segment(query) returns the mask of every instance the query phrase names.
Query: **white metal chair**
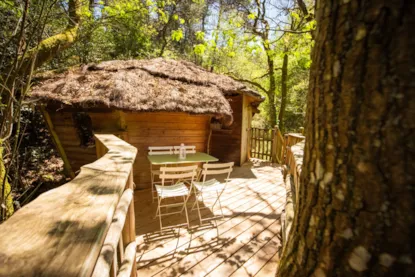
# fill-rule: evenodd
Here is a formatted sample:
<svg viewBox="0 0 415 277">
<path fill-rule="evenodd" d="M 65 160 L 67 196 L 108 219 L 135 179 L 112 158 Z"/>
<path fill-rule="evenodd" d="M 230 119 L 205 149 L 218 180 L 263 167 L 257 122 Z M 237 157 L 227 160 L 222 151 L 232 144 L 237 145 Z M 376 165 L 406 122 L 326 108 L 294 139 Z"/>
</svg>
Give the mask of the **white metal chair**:
<svg viewBox="0 0 415 277">
<path fill-rule="evenodd" d="M 202 181 L 199 182 L 195 181 L 193 183 L 193 187 L 195 195 L 195 203 L 193 204 L 192 211 L 196 204 L 199 216 L 200 224 L 204 221 L 209 220 L 216 218 L 215 216 L 207 218 L 203 218 L 200 210 L 204 208 L 210 208 L 213 214 L 216 203 L 218 203 L 222 214 L 222 218 L 224 218 L 220 198 L 225 189 L 228 182 L 230 174 L 233 170 L 234 162 L 229 163 L 211 164 L 204 164 L 202 172 Z M 206 204 L 202 195 L 207 193 L 216 193 L 216 196 L 213 197 L 214 201 L 212 205 L 200 208 L 199 202 L 199 198 Z M 207 176 L 216 175 L 226 175 L 225 181 L 222 183 L 215 179 L 211 179 L 207 180 Z"/>
<path fill-rule="evenodd" d="M 195 154 L 196 152 L 196 146 L 192 145 L 184 145 L 186 154 Z M 182 146 L 174 146 L 174 154 L 177 154 L 177 156 L 180 152 L 180 147 Z M 187 179 L 181 179 L 190 185 L 191 184 L 191 180 Z M 198 169 L 199 171 L 199 168 Z M 196 178 L 197 180 L 197 177 Z"/>
<path fill-rule="evenodd" d="M 174 147 L 172 146 L 156 146 L 152 147 L 149 147 L 148 150 L 149 150 L 148 155 L 150 156 L 154 155 L 158 155 L 173 154 L 174 152 Z M 152 164 L 150 162 L 151 181 L 152 197 L 153 203 L 157 197 L 155 189 L 155 184 L 160 183 L 161 183 L 161 180 L 156 181 L 155 178 L 160 176 L 161 172 L 159 169 L 154 168 Z"/>
<path fill-rule="evenodd" d="M 161 185 L 155 185 L 158 201 L 158 206 L 156 214 L 156 217 L 159 216 L 160 226 L 160 231 L 164 230 L 163 229 L 162 222 L 162 216 L 174 214 L 181 213 L 185 210 L 187 225 L 189 228 L 189 221 L 187 209 L 187 201 L 190 195 L 190 191 L 187 187 L 183 182 L 179 182 L 175 184 L 170 185 L 166 185 L 165 181 L 166 179 L 173 180 L 178 180 L 190 178 L 192 183 L 196 175 L 197 165 L 191 165 L 193 166 L 177 167 L 161 167 L 160 170 Z M 175 203 L 171 204 L 166 204 L 162 205 L 162 200 L 170 198 L 178 198 L 176 197 L 182 198 L 182 202 Z M 168 213 L 167 209 L 173 207 L 181 207 L 183 208 L 179 211 L 173 212 Z M 162 208 L 166 208 L 166 213 L 162 214 Z M 179 224 L 178 226 L 183 224 Z"/>
<path fill-rule="evenodd" d="M 186 154 L 195 154 L 196 152 L 196 146 L 190 145 L 185 145 Z M 180 150 L 180 147 L 182 146 L 174 146 L 174 154 L 179 154 Z"/>
</svg>

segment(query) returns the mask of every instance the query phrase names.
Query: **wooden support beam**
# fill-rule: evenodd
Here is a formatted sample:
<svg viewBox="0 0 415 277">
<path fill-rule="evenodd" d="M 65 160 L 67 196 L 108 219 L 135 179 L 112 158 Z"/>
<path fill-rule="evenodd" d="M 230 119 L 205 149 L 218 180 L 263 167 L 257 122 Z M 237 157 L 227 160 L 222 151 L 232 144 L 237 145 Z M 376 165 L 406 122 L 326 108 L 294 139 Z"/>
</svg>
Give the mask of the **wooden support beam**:
<svg viewBox="0 0 415 277">
<path fill-rule="evenodd" d="M 117 115 L 118 119 L 117 124 L 119 129 L 122 130 L 127 130 L 127 124 L 125 116 L 125 112 L 118 110 L 115 111 L 115 112 Z"/>
<path fill-rule="evenodd" d="M 133 200 L 130 204 L 122 233 L 122 238 L 124 245 L 124 247 L 127 247 L 130 243 L 135 242 L 136 237 L 135 228 L 135 217 L 134 206 L 134 202 Z M 126 189 L 129 189 L 134 190 L 133 173 L 132 169 L 127 182 L 127 186 Z M 132 266 L 133 270 L 131 272 L 131 277 L 136 277 L 136 263 L 135 258 L 132 262 Z"/>
<path fill-rule="evenodd" d="M 116 209 L 128 182 L 128 188 L 133 187 L 131 171 L 137 153 L 137 149 L 113 135 L 102 135 L 95 135 L 96 141 L 102 144 L 109 151 L 95 162 L 82 166 L 79 174 L 70 182 L 55 189 L 43 194 L 19 210 L 5 222 L 0 225 L 0 276 L 16 277 L 21 276 L 30 277 L 39 276 L 40 272 L 42 276 L 59 276 L 63 277 L 80 276 L 91 276 L 102 248 Z M 130 240 L 135 238 L 133 201 L 131 201 L 126 219 L 128 233 Z"/>
<path fill-rule="evenodd" d="M 64 163 L 64 167 L 66 174 L 72 178 L 76 177 L 75 176 L 74 171 L 73 171 L 71 166 L 64 149 L 56 132 L 50 116 L 44 106 L 40 106 L 40 110 L 46 123 L 48 129 L 50 134 L 51 134 L 52 140 L 58 151 Z"/>
<path fill-rule="evenodd" d="M 100 255 L 95 266 L 94 271 L 92 277 L 107 276 L 112 272 L 113 275 L 116 276 L 117 268 L 117 246 L 120 240 L 121 235 L 122 231 L 128 212 L 129 207 L 132 202 L 134 193 L 132 189 L 128 189 L 124 191 L 124 192 L 117 206 L 114 217 L 111 224 L 102 247 Z M 108 261 L 111 256 L 113 257 L 113 261 Z"/>
<path fill-rule="evenodd" d="M 132 242 L 126 246 L 125 251 L 125 257 L 123 260 L 117 276 L 118 277 L 124 277 L 133 276 L 132 274 L 134 271 L 134 276 L 136 276 L 136 242 L 134 241 Z"/>
</svg>

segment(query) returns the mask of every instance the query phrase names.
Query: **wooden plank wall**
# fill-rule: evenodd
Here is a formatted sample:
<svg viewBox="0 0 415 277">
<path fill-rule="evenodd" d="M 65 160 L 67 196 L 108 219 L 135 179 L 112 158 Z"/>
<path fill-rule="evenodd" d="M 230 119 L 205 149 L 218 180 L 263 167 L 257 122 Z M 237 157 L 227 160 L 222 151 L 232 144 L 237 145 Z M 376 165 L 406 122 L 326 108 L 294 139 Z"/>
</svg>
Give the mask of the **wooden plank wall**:
<svg viewBox="0 0 415 277">
<path fill-rule="evenodd" d="M 136 161 L 134 165 L 134 175 L 137 188 L 145 188 L 150 187 L 150 165 L 147 159 L 148 146 L 170 146 L 179 145 L 183 143 L 196 146 L 196 150 L 202 152 L 206 152 L 210 125 L 210 116 L 202 115 L 191 115 L 183 113 L 125 113 L 125 119 L 127 127 L 128 139 L 129 143 L 136 147 L 138 151 Z"/>
<path fill-rule="evenodd" d="M 240 165 L 241 159 L 241 152 L 242 120 L 243 98 L 242 94 L 237 96 L 227 98 L 230 102 L 233 113 L 233 118 L 234 120 L 232 124 L 228 129 L 222 130 L 212 130 L 211 147 L 210 154 L 218 158 L 222 162 L 235 162 L 236 165 Z"/>
<path fill-rule="evenodd" d="M 97 159 L 95 147 L 86 148 L 80 146 L 81 142 L 73 121 L 72 112 L 61 111 L 57 111 L 49 110 L 49 113 L 57 134 L 65 151 L 72 168 L 75 173 L 79 172 L 80 167 L 86 164 L 94 162 Z"/>
<path fill-rule="evenodd" d="M 126 141 L 136 147 L 138 151 L 136 160 L 134 166 L 134 181 L 137 188 L 146 188 L 150 187 L 150 165 L 147 159 L 148 146 L 160 146 L 179 145 L 183 143 L 190 145 L 195 145 L 197 151 L 207 152 L 207 143 L 210 127 L 210 116 L 204 115 L 191 115 L 184 113 L 144 113 L 122 112 L 88 112 L 91 118 L 94 131 L 98 133 L 107 132 L 113 133 Z M 75 172 L 83 165 L 92 162 L 96 160 L 95 148 L 84 148 L 80 147 L 80 141 L 72 117 L 72 111 L 62 111 L 56 112 L 50 111 L 51 117 L 57 133 L 66 152 L 72 167 Z M 121 116 L 126 128 L 125 130 L 120 130 L 120 118 Z"/>
</svg>

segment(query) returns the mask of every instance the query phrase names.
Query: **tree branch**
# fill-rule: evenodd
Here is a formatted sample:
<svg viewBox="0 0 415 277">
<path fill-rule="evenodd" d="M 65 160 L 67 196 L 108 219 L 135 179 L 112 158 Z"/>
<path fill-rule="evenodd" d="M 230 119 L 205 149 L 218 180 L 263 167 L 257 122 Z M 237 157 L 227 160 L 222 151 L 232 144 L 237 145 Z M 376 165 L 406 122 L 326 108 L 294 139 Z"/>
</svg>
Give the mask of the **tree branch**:
<svg viewBox="0 0 415 277">
<path fill-rule="evenodd" d="M 69 18 L 68 23 L 66 28 L 63 32 L 50 37 L 43 40 L 34 48 L 29 50 L 21 59 L 20 73 L 26 74 L 31 64 L 32 60 L 36 57 L 34 68 L 38 68 L 43 64 L 51 59 L 62 50 L 66 49 L 72 45 L 75 41 L 77 37 L 79 25 L 81 21 L 81 10 L 84 4 L 85 5 L 84 0 L 69 0 L 68 7 Z"/>
<path fill-rule="evenodd" d="M 264 92 L 268 94 L 270 92 L 266 89 L 260 84 L 251 80 L 249 80 L 241 78 L 236 77 L 233 73 L 227 73 L 227 75 L 236 81 L 238 81 L 248 83 L 258 88 Z"/>
<path fill-rule="evenodd" d="M 312 14 L 309 13 L 306 5 L 303 0 L 297 0 L 297 3 L 306 20 L 308 21 L 306 22 L 311 22 L 309 21 L 313 20 L 313 18 Z"/>
</svg>

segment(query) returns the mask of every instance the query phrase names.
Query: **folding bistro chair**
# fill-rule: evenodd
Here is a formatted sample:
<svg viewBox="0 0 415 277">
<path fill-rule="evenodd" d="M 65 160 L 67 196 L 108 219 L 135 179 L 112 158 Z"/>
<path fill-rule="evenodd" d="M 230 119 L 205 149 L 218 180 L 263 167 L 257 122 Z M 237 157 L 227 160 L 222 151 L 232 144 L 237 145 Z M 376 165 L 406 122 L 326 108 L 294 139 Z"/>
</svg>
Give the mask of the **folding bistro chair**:
<svg viewBox="0 0 415 277">
<path fill-rule="evenodd" d="M 186 204 L 190 194 L 190 192 L 186 185 L 182 182 L 170 185 L 166 185 L 165 181 L 166 179 L 173 180 L 189 179 L 193 182 L 196 175 L 197 164 L 192 166 L 178 167 L 161 167 L 160 170 L 161 185 L 155 185 L 157 193 L 158 202 L 158 206 L 156 214 L 156 217 L 159 216 L 160 224 L 160 231 L 164 230 L 163 229 L 162 222 L 162 216 L 170 215 L 172 214 L 181 213 L 185 210 L 187 225 L 189 229 L 189 220 L 188 215 L 187 208 Z M 162 204 L 162 200 L 168 199 L 170 198 L 181 198 L 182 202 L 175 203 L 171 204 Z M 181 207 L 183 208 L 179 211 L 173 212 L 168 213 L 167 209 L 173 207 Z M 166 208 L 166 213 L 162 214 L 162 208 Z M 180 224 L 175 226 L 186 225 L 184 224 Z"/>
<path fill-rule="evenodd" d="M 196 146 L 190 145 L 185 145 L 184 147 L 186 151 L 186 154 L 195 154 L 196 152 Z M 180 147 L 182 146 L 174 146 L 174 154 L 179 154 L 180 150 Z"/>
<path fill-rule="evenodd" d="M 199 198 L 205 203 L 203 195 L 207 193 L 216 193 L 215 201 L 213 203 L 210 207 L 207 206 L 202 208 L 209 208 L 213 211 L 214 207 L 218 202 L 223 219 L 224 217 L 220 200 L 220 197 L 224 191 L 229 180 L 230 173 L 233 171 L 234 162 L 229 163 L 211 164 L 204 164 L 202 172 L 202 182 L 193 181 L 193 187 L 195 195 L 195 204 L 193 204 L 192 211 L 196 204 L 199 216 L 200 224 L 204 221 L 209 220 L 216 218 L 215 216 L 208 218 L 203 218 L 200 211 L 201 209 L 199 205 Z M 208 180 L 207 181 L 207 176 L 216 175 L 222 175 L 227 173 L 226 181 L 222 183 L 213 178 Z"/>
<path fill-rule="evenodd" d="M 186 145 L 184 146 L 185 148 L 186 154 L 195 154 L 196 152 L 196 146 L 192 145 Z M 177 154 L 177 156 L 180 152 L 180 147 L 182 146 L 174 146 L 174 154 Z M 190 185 L 191 185 L 191 180 L 187 179 L 181 179 L 181 180 Z M 196 179 L 197 181 L 200 168 L 198 168 L 197 171 L 197 175 L 195 179 Z"/>
<path fill-rule="evenodd" d="M 158 155 L 173 154 L 174 152 L 174 147 L 172 146 L 159 146 L 155 147 L 149 147 L 148 150 L 149 150 L 148 154 L 149 156 L 154 155 Z M 160 180 L 159 176 L 161 173 L 159 169 L 153 168 L 153 165 L 150 163 L 151 180 L 152 198 L 153 203 L 154 201 L 157 197 L 155 189 L 155 184 L 157 183 L 161 183 L 161 180 L 156 181 L 155 179 L 157 176 Z"/>
</svg>

